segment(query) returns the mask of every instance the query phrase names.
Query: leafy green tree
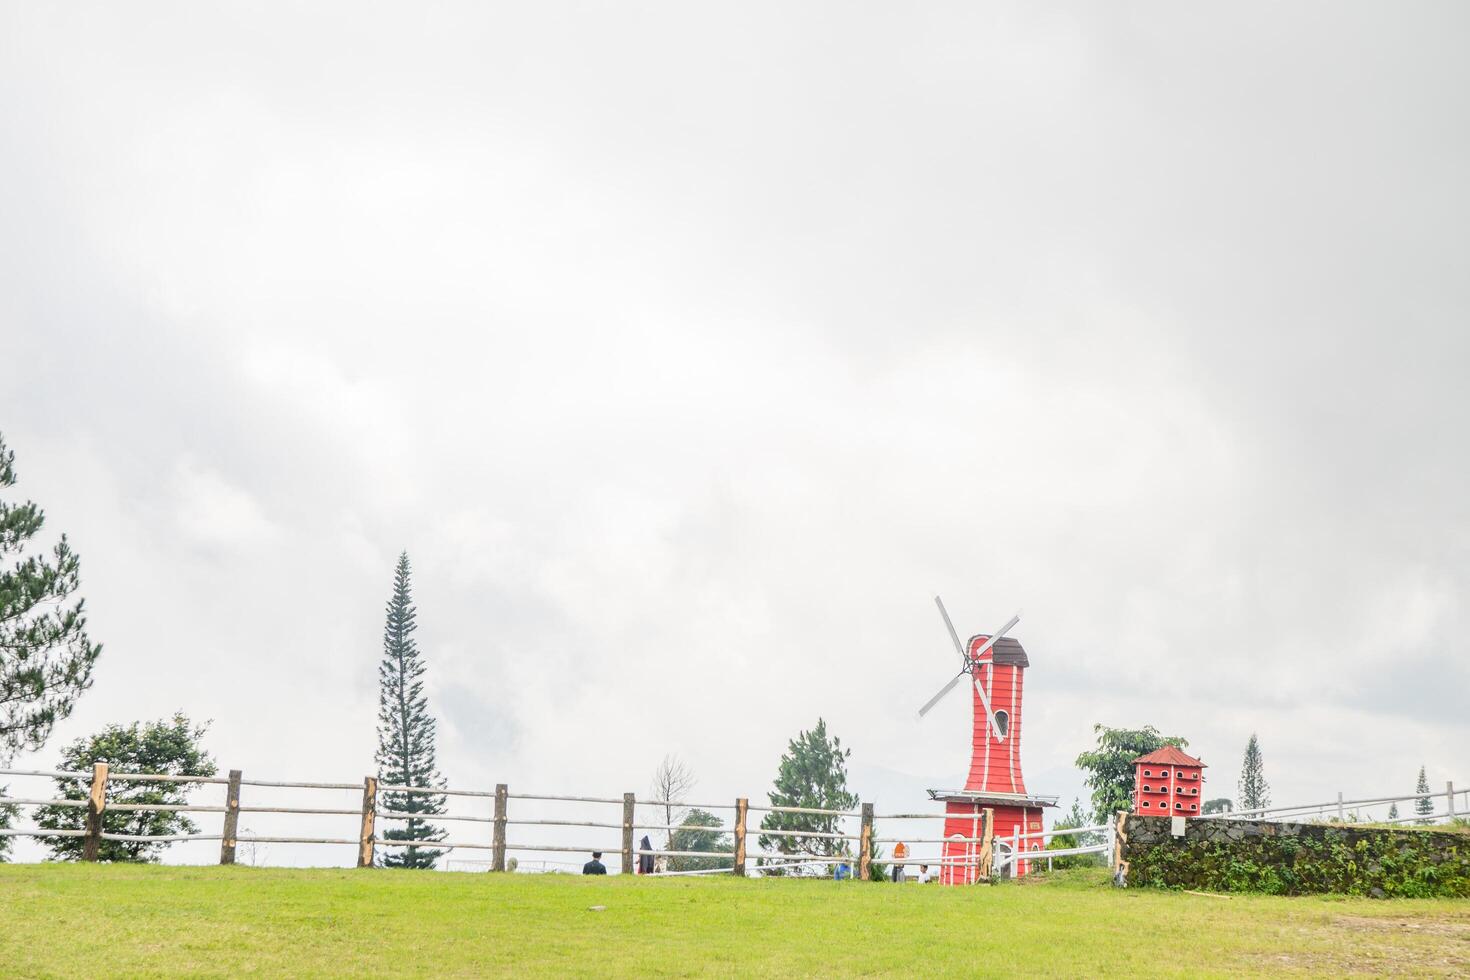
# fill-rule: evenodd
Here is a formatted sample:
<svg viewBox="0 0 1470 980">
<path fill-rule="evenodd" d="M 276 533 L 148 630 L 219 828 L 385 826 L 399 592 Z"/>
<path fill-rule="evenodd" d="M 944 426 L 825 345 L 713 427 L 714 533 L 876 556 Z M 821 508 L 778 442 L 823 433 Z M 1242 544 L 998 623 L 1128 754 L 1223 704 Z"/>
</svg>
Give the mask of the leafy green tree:
<svg viewBox="0 0 1470 980">
<path fill-rule="evenodd" d="M 839 738 L 829 737 L 824 720 L 820 718 L 814 730 L 801 732 L 789 742 L 788 751 L 782 755 L 773 788 L 767 795 L 773 806 L 848 811 L 857 805 L 857 796 L 848 790 L 846 763 L 851 751 L 842 749 Z M 851 859 L 846 842 L 828 837 L 803 837 L 763 834 L 758 838 L 761 849 L 767 853 L 776 852 L 795 860 L 809 856 Z M 761 821 L 762 831 L 786 830 L 833 834 L 841 833 L 841 818 L 835 815 L 769 811 Z M 808 868 L 794 873 L 822 874 L 822 869 Z"/>
<path fill-rule="evenodd" d="M 733 849 L 733 844 L 728 834 L 724 832 L 719 818 L 705 810 L 694 808 L 689 811 L 676 831 L 671 836 L 669 850 L 684 851 L 729 851 Z M 688 871 L 718 869 L 730 869 L 733 865 L 733 859 L 726 857 L 695 858 L 685 857 L 671 857 L 668 862 L 670 871 Z"/>
<path fill-rule="evenodd" d="M 380 689 L 377 764 L 381 784 L 440 790 L 445 786 L 435 762 L 436 723 L 429 713 L 422 679 L 425 669 L 412 634 L 416 631 L 416 609 L 412 602 L 409 558 L 405 551 L 397 561 L 392 595 L 387 603 L 383 659 L 379 669 Z M 433 843 L 444 839 L 446 832 L 425 819 L 444 812 L 444 797 L 426 793 L 382 791 L 379 803 L 381 809 L 415 815 L 403 821 L 393 820 L 381 836 L 384 840 Z M 381 861 L 383 867 L 432 868 L 444 851 L 413 846 L 385 848 Z"/>
<path fill-rule="evenodd" d="M 1098 843 L 1098 836 L 1094 831 L 1076 834 L 1057 834 L 1048 839 L 1047 850 L 1063 850 L 1089 846 Z M 1089 821 L 1082 808 L 1079 800 L 1075 799 L 1069 812 L 1053 821 L 1053 831 L 1089 826 Z M 1105 859 L 1100 854 L 1067 855 L 1053 860 L 1051 865 L 1056 869 L 1098 865 Z M 1040 864 L 1033 864 L 1032 868 L 1039 868 Z"/>
<path fill-rule="evenodd" d="M 110 726 L 95 735 L 75 741 L 65 748 L 57 769 L 65 771 L 88 771 L 97 763 L 107 763 L 113 772 L 212 777 L 217 771 L 212 757 L 200 745 L 208 724 L 195 725 L 184 714 L 175 714 L 171 720 Z M 175 811 L 125 811 L 114 808 L 120 804 L 184 805 L 197 783 L 141 782 L 109 779 L 103 818 L 103 833 L 137 836 L 166 836 L 198 833 L 199 828 L 186 813 Z M 98 859 L 107 861 L 154 862 L 168 842 L 102 840 Z M 86 807 L 45 806 L 36 810 L 36 825 L 49 830 L 85 830 Z M 50 837 L 42 838 L 57 859 L 76 860 L 81 857 L 84 841 L 81 837 Z M 56 779 L 56 797 L 84 802 L 89 796 L 89 782 L 75 779 Z"/>
<path fill-rule="evenodd" d="M 1168 745 L 1180 748 L 1186 748 L 1189 742 L 1181 737 L 1163 736 L 1150 725 L 1137 730 L 1109 728 L 1095 723 L 1096 746 L 1078 755 L 1075 764 L 1086 773 L 1085 783 L 1091 790 L 1092 819 L 1096 823 L 1107 822 L 1118 811 L 1131 809 L 1135 785 L 1133 759 Z"/>
<path fill-rule="evenodd" d="M 1399 812 L 1396 803 L 1391 803 L 1387 816 L 1387 818 L 1390 822 L 1399 818 Z"/>
<path fill-rule="evenodd" d="M 1241 809 L 1248 812 L 1268 808 L 1270 804 L 1269 786 L 1264 774 L 1263 756 L 1261 752 L 1257 735 L 1253 732 L 1250 737 L 1244 754 L 1241 773 L 1238 785 L 1238 793 Z"/>
<path fill-rule="evenodd" d="M 1233 803 L 1231 799 L 1227 798 L 1215 798 L 1204 803 L 1201 809 L 1201 814 L 1206 815 L 1225 813 L 1229 813 L 1233 811 Z"/>
<path fill-rule="evenodd" d="M 1415 800 L 1414 809 L 1419 818 L 1415 822 L 1420 825 L 1429 825 L 1433 821 L 1428 817 L 1433 811 L 1433 801 L 1426 797 Z M 1416 794 L 1422 794 L 1430 793 L 1425 766 L 1421 766 L 1416 785 Z"/>
<path fill-rule="evenodd" d="M 73 597 L 80 585 L 79 560 L 63 533 L 48 555 L 24 554 L 28 544 L 44 525 L 44 512 L 33 502 L 14 503 L 0 499 L 0 560 L 16 556 L 13 566 L 0 568 L 0 762 L 7 762 L 19 751 L 40 749 L 57 721 L 69 715 L 79 695 L 90 686 L 93 666 L 102 648 L 87 637 L 84 599 Z M 0 435 L 0 491 L 15 485 L 14 456 Z"/>
</svg>

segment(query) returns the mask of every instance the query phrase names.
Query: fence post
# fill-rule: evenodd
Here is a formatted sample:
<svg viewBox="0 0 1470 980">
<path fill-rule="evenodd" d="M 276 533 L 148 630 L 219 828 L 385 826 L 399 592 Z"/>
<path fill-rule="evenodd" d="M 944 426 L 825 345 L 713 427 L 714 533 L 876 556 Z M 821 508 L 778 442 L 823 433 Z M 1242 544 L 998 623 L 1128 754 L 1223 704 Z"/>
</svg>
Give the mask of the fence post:
<svg viewBox="0 0 1470 980">
<path fill-rule="evenodd" d="M 107 763 L 95 763 L 88 801 L 86 821 L 86 834 L 83 847 L 83 861 L 98 861 L 103 827 L 103 812 L 105 807 L 106 784 L 109 767 Z"/>
<path fill-rule="evenodd" d="M 870 880 L 871 874 L 870 868 L 874 817 L 874 803 L 863 803 L 861 809 L 860 849 L 859 864 L 859 879 L 865 881 Z"/>
<path fill-rule="evenodd" d="M 374 833 L 377 787 L 379 783 L 375 777 L 367 776 L 364 780 L 364 785 L 358 859 L 357 864 L 359 868 L 372 866 L 374 858 Z"/>
<path fill-rule="evenodd" d="M 987 808 L 982 811 L 982 824 L 981 841 L 978 854 L 979 864 L 976 881 L 989 881 L 992 875 L 992 866 L 994 858 L 993 840 L 994 830 L 994 812 L 992 808 Z"/>
<path fill-rule="evenodd" d="M 635 794 L 630 792 L 624 794 L 623 801 L 622 841 L 621 851 L 622 869 L 622 874 L 631 874 L 635 872 L 634 840 Z"/>
<path fill-rule="evenodd" d="M 1112 867 L 1113 883 L 1120 886 L 1126 884 L 1126 879 L 1128 864 L 1124 857 L 1127 842 L 1126 821 L 1128 814 L 1124 811 L 1118 811 L 1114 821 Z"/>
<path fill-rule="evenodd" d="M 1345 812 L 1343 802 L 1343 794 L 1340 790 L 1337 795 L 1337 800 L 1338 822 L 1345 822 Z"/>
<path fill-rule="evenodd" d="M 221 845 L 220 864 L 225 865 L 234 864 L 236 857 L 236 841 L 239 811 L 239 799 L 241 778 L 242 774 L 240 770 L 230 770 L 226 793 L 224 818 Z"/>
<path fill-rule="evenodd" d="M 1447 781 L 1446 785 L 1447 789 L 1447 800 L 1448 804 L 1447 808 L 1449 819 L 1452 821 L 1456 819 L 1457 815 L 1454 798 L 1454 789 L 1452 781 Z"/>
<path fill-rule="evenodd" d="M 743 797 L 736 799 L 734 831 L 734 861 L 732 870 L 734 875 L 743 878 L 746 874 L 746 835 L 748 804 L 748 799 Z"/>
<path fill-rule="evenodd" d="M 492 871 L 504 872 L 506 864 L 506 836 L 508 789 L 507 784 L 497 784 L 495 792 L 492 850 Z"/>
</svg>

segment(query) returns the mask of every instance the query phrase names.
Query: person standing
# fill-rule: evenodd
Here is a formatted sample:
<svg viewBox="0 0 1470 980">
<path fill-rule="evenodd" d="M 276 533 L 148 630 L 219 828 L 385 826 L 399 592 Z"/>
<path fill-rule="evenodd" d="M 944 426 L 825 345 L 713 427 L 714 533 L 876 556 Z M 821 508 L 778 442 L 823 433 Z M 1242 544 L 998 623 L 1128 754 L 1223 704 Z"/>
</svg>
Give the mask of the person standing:
<svg viewBox="0 0 1470 980">
<path fill-rule="evenodd" d="M 894 860 L 892 879 L 894 883 L 903 883 L 905 874 L 905 866 L 902 862 L 908 857 L 908 849 L 906 844 L 900 841 L 895 846 L 893 854 Z"/>
<path fill-rule="evenodd" d="M 647 875 L 655 872 L 655 856 L 650 853 L 653 849 L 649 836 L 643 835 L 639 845 L 640 853 L 637 863 L 637 870 L 640 875 Z"/>
<path fill-rule="evenodd" d="M 582 875 L 606 875 L 607 871 L 601 860 L 602 851 L 592 853 L 592 860 L 583 865 Z"/>
</svg>

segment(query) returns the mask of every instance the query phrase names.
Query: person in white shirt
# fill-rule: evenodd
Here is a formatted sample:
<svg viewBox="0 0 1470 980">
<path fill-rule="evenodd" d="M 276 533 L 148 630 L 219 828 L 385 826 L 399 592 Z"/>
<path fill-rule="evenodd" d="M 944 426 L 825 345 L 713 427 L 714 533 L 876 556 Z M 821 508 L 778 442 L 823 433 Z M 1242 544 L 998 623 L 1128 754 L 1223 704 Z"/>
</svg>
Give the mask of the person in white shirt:
<svg viewBox="0 0 1470 980">
<path fill-rule="evenodd" d="M 927 865 L 921 865 L 919 870 L 918 881 L 921 884 L 927 884 L 932 880 Z"/>
</svg>

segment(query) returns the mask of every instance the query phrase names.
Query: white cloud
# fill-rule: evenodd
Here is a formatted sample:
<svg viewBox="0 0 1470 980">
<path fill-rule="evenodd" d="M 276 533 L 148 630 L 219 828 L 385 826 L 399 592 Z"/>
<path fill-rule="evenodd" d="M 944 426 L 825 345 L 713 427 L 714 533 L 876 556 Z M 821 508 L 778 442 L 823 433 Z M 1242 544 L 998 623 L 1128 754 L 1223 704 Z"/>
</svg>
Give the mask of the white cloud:
<svg viewBox="0 0 1470 980">
<path fill-rule="evenodd" d="M 964 629 L 980 631 L 1025 607 L 1019 634 L 1031 652 L 1027 766 L 1063 783 L 1094 722 L 1152 724 L 1190 736 L 1225 789 L 1250 730 L 1260 730 L 1279 797 L 1306 798 L 1412 778 L 1406 752 L 1451 775 L 1464 737 L 1462 636 L 1470 557 L 1462 312 L 1470 299 L 1458 245 L 1467 214 L 1464 73 L 1453 6 L 1390 19 L 1370 5 L 1342 7 L 1331 21 L 1266 7 L 1203 19 L 1184 9 L 1138 21 L 1092 7 L 1050 11 L 1002 5 L 884 13 L 816 5 L 709 12 L 446 6 L 416 13 L 320 9 L 147 17 L 113 8 L 8 7 L 0 19 L 0 287 L 7 297 L 0 413 L 30 493 L 80 548 L 96 636 L 107 644 L 97 684 L 58 738 L 179 707 L 212 719 L 221 760 L 264 774 L 358 778 L 371 763 L 381 611 L 399 549 L 411 552 L 446 772 L 457 782 L 517 781 L 545 789 L 640 788 L 664 752 L 686 755 L 714 796 L 759 795 L 787 738 L 822 714 L 875 772 L 956 773 L 966 764 L 965 704 L 912 720 L 951 664 L 929 596 L 942 591 Z"/>
</svg>

